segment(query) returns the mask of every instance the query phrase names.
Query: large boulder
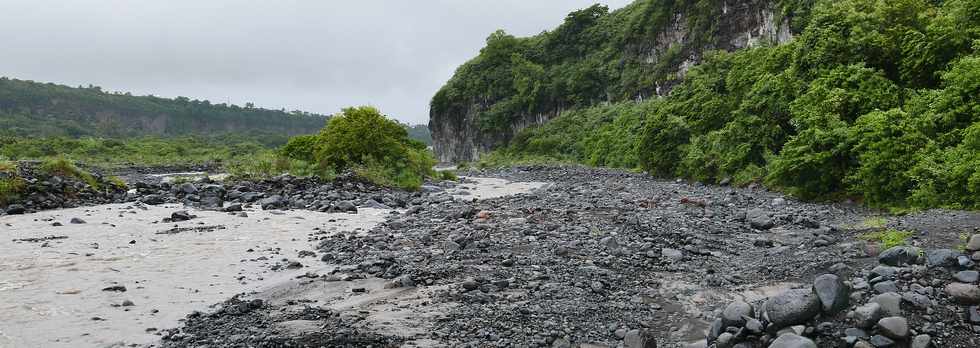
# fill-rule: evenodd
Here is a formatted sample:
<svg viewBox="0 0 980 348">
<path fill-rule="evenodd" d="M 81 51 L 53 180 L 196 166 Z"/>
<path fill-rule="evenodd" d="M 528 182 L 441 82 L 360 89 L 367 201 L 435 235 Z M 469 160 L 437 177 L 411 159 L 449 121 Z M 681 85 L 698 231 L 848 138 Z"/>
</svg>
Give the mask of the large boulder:
<svg viewBox="0 0 980 348">
<path fill-rule="evenodd" d="M 273 195 L 273 196 L 263 199 L 258 202 L 262 209 L 265 210 L 277 209 L 282 207 L 286 204 L 286 200 L 282 196 L 278 195 Z"/>
<path fill-rule="evenodd" d="M 747 319 L 751 319 L 753 316 L 753 310 L 751 305 L 742 301 L 736 301 L 729 304 L 724 310 L 722 314 L 723 325 L 726 327 L 741 327 L 745 324 Z"/>
<path fill-rule="evenodd" d="M 849 299 L 849 290 L 847 286 L 838 276 L 831 274 L 824 274 L 816 278 L 813 285 L 813 291 L 820 300 L 823 312 L 828 313 L 835 313 L 847 307 Z"/>
<path fill-rule="evenodd" d="M 897 266 L 895 267 L 906 265 L 918 264 L 922 263 L 923 250 L 921 248 L 909 246 L 895 246 L 881 253 L 878 258 L 880 263 L 891 266 Z"/>
<path fill-rule="evenodd" d="M 887 292 L 875 296 L 871 300 L 871 302 L 877 303 L 881 308 L 883 316 L 898 316 L 902 314 L 901 306 L 902 298 L 900 294 L 893 292 Z"/>
<path fill-rule="evenodd" d="M 149 194 L 151 195 L 147 195 L 140 198 L 140 202 L 150 205 L 159 205 L 165 203 L 165 199 L 164 196 L 156 194 Z"/>
<path fill-rule="evenodd" d="M 11 215 L 15 215 L 24 214 L 26 210 L 23 205 L 17 204 L 10 204 L 6 209 L 6 214 Z"/>
<path fill-rule="evenodd" d="M 980 286 L 974 284 L 956 283 L 950 283 L 945 289 L 946 292 L 955 302 L 966 305 L 975 305 L 980 304 Z"/>
<path fill-rule="evenodd" d="M 626 333 L 623 339 L 623 348 L 657 348 L 657 342 L 653 335 L 648 330 L 635 330 L 635 329 Z"/>
<path fill-rule="evenodd" d="M 198 190 L 196 186 L 192 183 L 183 183 L 179 185 L 178 185 L 176 189 L 179 193 L 188 194 L 194 194 L 198 193 Z"/>
<path fill-rule="evenodd" d="M 771 348 L 817 348 L 817 345 L 813 341 L 808 338 L 794 334 L 783 334 L 775 339 L 768 347 Z"/>
<path fill-rule="evenodd" d="M 746 212 L 746 220 L 752 228 L 760 230 L 766 230 L 770 229 L 775 226 L 775 222 L 773 217 L 771 213 L 760 208 L 756 208 L 750 210 Z"/>
<path fill-rule="evenodd" d="M 972 251 L 976 251 L 980 250 L 980 234 L 975 234 L 971 236 L 971 237 L 968 241 L 967 245 L 966 246 L 966 250 Z"/>
<path fill-rule="evenodd" d="M 816 294 L 810 289 L 795 289 L 785 291 L 769 299 L 765 304 L 765 315 L 772 324 L 774 329 L 778 329 L 790 326 L 804 323 L 819 314 L 821 310 L 821 302 Z"/>
<path fill-rule="evenodd" d="M 935 249 L 931 250 L 927 250 L 925 254 L 927 266 L 931 268 L 938 267 L 955 267 L 958 265 L 957 258 L 960 254 L 959 252 L 949 249 Z"/>
<path fill-rule="evenodd" d="M 879 304 L 874 302 L 871 302 L 858 307 L 850 314 L 852 318 L 860 328 L 870 328 L 874 326 L 883 315 L 884 312 Z"/>
<path fill-rule="evenodd" d="M 887 317 L 879 320 L 877 324 L 880 333 L 885 336 L 899 341 L 903 341 L 909 337 L 909 327 L 907 319 L 903 317 Z"/>
</svg>

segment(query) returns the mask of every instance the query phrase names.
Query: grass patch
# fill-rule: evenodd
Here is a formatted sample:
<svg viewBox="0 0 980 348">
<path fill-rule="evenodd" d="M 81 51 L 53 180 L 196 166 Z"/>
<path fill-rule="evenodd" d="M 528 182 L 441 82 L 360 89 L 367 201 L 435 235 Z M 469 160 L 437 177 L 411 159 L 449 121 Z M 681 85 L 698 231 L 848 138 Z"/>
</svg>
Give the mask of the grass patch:
<svg viewBox="0 0 980 348">
<path fill-rule="evenodd" d="M 376 185 L 390 187 L 394 187 L 412 191 L 418 190 L 421 186 L 423 179 L 421 175 L 416 171 L 405 168 L 400 168 L 382 164 L 376 161 L 369 160 L 364 163 L 353 167 L 352 170 L 357 176 Z"/>
<path fill-rule="evenodd" d="M 962 233 L 959 235 L 959 239 L 961 242 L 954 247 L 955 250 L 961 252 L 961 253 L 966 252 L 966 247 L 968 242 L 971 235 L 968 233 Z"/>
<path fill-rule="evenodd" d="M 0 178 L 0 203 L 6 204 L 20 197 L 21 194 L 27 186 L 24 180 L 18 177 L 9 177 L 7 178 Z"/>
<path fill-rule="evenodd" d="M 867 218 L 861 222 L 860 227 L 864 228 L 877 229 L 882 229 L 886 227 L 888 221 L 885 217 L 879 216 L 875 216 Z"/>
<path fill-rule="evenodd" d="M 298 177 L 317 177 L 328 181 L 333 179 L 337 175 L 331 168 L 323 168 L 315 163 L 296 159 L 289 158 L 273 151 L 265 151 L 253 157 L 237 159 L 227 164 L 225 169 L 230 176 L 235 179 L 250 180 L 257 180 L 266 179 L 283 174 L 289 174 Z"/>
<path fill-rule="evenodd" d="M 446 170 L 442 171 L 438 171 L 436 177 L 437 179 L 451 181 L 458 181 L 459 179 L 458 177 L 453 171 L 449 170 Z"/>
<path fill-rule="evenodd" d="M 871 242 L 876 242 L 881 244 L 882 250 L 886 250 L 890 248 L 908 244 L 908 239 L 914 235 L 914 232 L 910 231 L 906 231 L 891 229 L 888 230 L 868 233 L 861 235 L 857 238 Z"/>
<path fill-rule="evenodd" d="M 114 187 L 121 189 L 125 189 L 129 187 L 128 186 L 125 181 L 124 181 L 120 178 L 116 176 L 111 176 L 107 178 L 108 183 Z"/>
<path fill-rule="evenodd" d="M 55 175 L 79 179 L 95 189 L 99 188 L 99 183 L 93 175 L 79 168 L 70 160 L 62 155 L 45 159 L 40 165 L 39 168 L 42 172 L 51 175 Z"/>
<path fill-rule="evenodd" d="M 13 161 L 0 158 L 0 173 L 15 173 L 17 168 L 17 164 Z"/>
<path fill-rule="evenodd" d="M 562 159 L 546 155 L 538 155 L 516 154 L 507 151 L 497 150 L 486 154 L 480 157 L 479 161 L 474 165 L 480 169 L 485 169 L 517 166 L 530 165 L 544 165 L 548 166 L 567 165 L 576 165 L 579 163 L 571 159 Z"/>
</svg>

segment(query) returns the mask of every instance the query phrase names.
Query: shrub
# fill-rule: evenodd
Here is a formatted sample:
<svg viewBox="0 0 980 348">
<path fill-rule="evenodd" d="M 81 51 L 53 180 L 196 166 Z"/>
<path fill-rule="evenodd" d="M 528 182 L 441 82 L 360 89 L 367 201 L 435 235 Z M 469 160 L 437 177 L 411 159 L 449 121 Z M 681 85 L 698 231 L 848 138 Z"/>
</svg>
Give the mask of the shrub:
<svg viewBox="0 0 980 348">
<path fill-rule="evenodd" d="M 450 181 L 458 181 L 459 179 L 458 177 L 453 171 L 449 170 L 446 170 L 442 171 L 438 171 L 437 176 L 438 179 Z"/>
<path fill-rule="evenodd" d="M 910 231 L 904 231 L 892 229 L 878 232 L 873 232 L 861 235 L 859 238 L 864 240 L 876 242 L 881 244 L 882 250 L 886 250 L 893 247 L 900 246 L 908 244 L 908 239 L 914 235 L 914 233 Z"/>
<path fill-rule="evenodd" d="M 26 184 L 24 180 L 18 177 L 10 176 L 12 177 L 0 177 L 0 203 L 5 204 L 18 198 L 25 188 Z"/>
<path fill-rule="evenodd" d="M 99 183 L 93 175 L 79 168 L 70 160 L 63 156 L 49 157 L 40 163 L 39 169 L 43 172 L 49 175 L 55 175 L 79 179 L 87 184 L 94 189 L 99 189 Z"/>
<path fill-rule="evenodd" d="M 682 118 L 662 113 L 655 113 L 646 123 L 643 136 L 640 141 L 641 152 L 639 158 L 642 168 L 657 176 L 671 176 L 675 174 L 676 167 L 686 152 L 686 147 L 689 140 L 690 132 L 687 124 Z"/>
<path fill-rule="evenodd" d="M 280 150 L 281 155 L 291 159 L 299 160 L 309 162 L 315 162 L 314 153 L 317 140 L 317 136 L 313 135 L 303 135 L 290 138 L 286 144 Z"/>
<path fill-rule="evenodd" d="M 345 108 L 340 114 L 335 115 L 317 137 L 314 152 L 314 159 L 322 168 L 340 172 L 350 169 L 376 183 L 410 189 L 417 189 L 425 177 L 434 175 L 433 167 L 437 162 L 423 143 L 410 139 L 404 127 L 398 123 L 385 117 L 374 107 Z"/>
<path fill-rule="evenodd" d="M 0 173 L 12 173 L 16 172 L 17 166 L 16 162 L 13 161 L 0 158 Z"/>
<path fill-rule="evenodd" d="M 906 205 L 906 199 L 914 186 L 912 179 L 908 174 L 909 163 L 914 163 L 917 152 L 925 146 L 929 140 L 916 127 L 908 114 L 898 109 L 893 109 L 886 112 L 876 111 L 860 117 L 852 128 L 850 137 L 855 145 L 852 151 L 856 155 L 858 162 L 857 168 L 851 171 L 847 177 L 850 192 L 862 195 L 867 203 L 876 206 L 882 206 L 890 204 Z"/>
</svg>

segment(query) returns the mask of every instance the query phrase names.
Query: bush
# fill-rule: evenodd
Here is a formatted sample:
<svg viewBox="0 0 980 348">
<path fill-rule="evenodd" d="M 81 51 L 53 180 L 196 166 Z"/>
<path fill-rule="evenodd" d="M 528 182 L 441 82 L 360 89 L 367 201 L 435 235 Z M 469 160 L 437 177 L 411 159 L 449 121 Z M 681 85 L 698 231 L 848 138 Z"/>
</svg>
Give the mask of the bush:
<svg viewBox="0 0 980 348">
<path fill-rule="evenodd" d="M 344 109 L 342 113 L 335 115 L 317 137 L 313 157 L 322 169 L 338 172 L 350 169 L 376 183 L 388 186 L 394 186 L 409 189 L 417 189 L 425 178 L 435 174 L 432 168 L 437 162 L 423 143 L 410 139 L 406 130 L 402 125 L 385 117 L 375 107 L 361 107 Z"/>
<path fill-rule="evenodd" d="M 280 150 L 281 155 L 291 159 L 299 160 L 309 162 L 314 162 L 314 154 L 317 140 L 317 136 L 313 135 L 304 135 L 302 136 L 297 136 L 289 139 L 286 145 L 283 146 Z"/>
<path fill-rule="evenodd" d="M 25 188 L 26 184 L 24 180 L 18 177 L 12 176 L 10 177 L 0 177 L 0 204 L 6 204 L 18 198 Z"/>
<path fill-rule="evenodd" d="M 640 167 L 656 176 L 681 177 L 710 182 L 728 178 L 738 186 L 761 180 L 772 188 L 810 199 L 853 197 L 869 205 L 900 210 L 936 207 L 980 210 L 980 2 L 976 0 L 927 1 L 923 0 L 780 1 L 784 12 L 810 19 L 790 18 L 795 27 L 806 24 L 792 41 L 775 47 L 759 47 L 731 52 L 706 52 L 681 81 L 670 81 L 670 94 L 661 98 L 646 98 L 665 85 L 656 82 L 673 71 L 661 63 L 688 56 L 690 47 L 670 48 L 647 63 L 637 62 L 630 49 L 609 50 L 613 64 L 592 64 L 593 57 L 571 54 L 572 60 L 552 59 L 547 53 L 555 49 L 589 47 L 589 30 L 637 28 L 612 24 L 618 16 L 644 13 L 652 8 L 669 9 L 654 2 L 640 2 L 613 13 L 596 12 L 596 21 L 570 21 L 587 30 L 567 32 L 567 26 L 527 40 L 502 35 L 477 58 L 463 66 L 433 101 L 434 114 L 464 115 L 476 100 L 503 122 L 520 115 L 562 113 L 545 124 L 521 130 L 507 146 L 480 158 L 482 167 L 523 163 L 582 163 L 599 166 Z M 627 35 L 626 48 L 641 38 Z"/>
<path fill-rule="evenodd" d="M 686 148 L 689 141 L 690 131 L 687 124 L 682 118 L 662 113 L 654 113 L 647 121 L 644 131 L 644 135 L 639 146 L 642 151 L 639 155 L 640 163 L 643 169 L 656 176 L 674 176 L 677 166 L 686 152 Z"/>
<path fill-rule="evenodd" d="M 909 164 L 915 162 L 917 152 L 928 144 L 929 140 L 917 128 L 912 117 L 898 108 L 886 112 L 876 111 L 860 117 L 852 128 L 850 137 L 855 145 L 852 151 L 856 156 L 858 164 L 846 177 L 850 192 L 861 194 L 869 205 L 882 206 L 893 204 L 901 206 L 906 205 L 906 200 L 915 183 L 908 174 Z"/>
<path fill-rule="evenodd" d="M 15 173 L 17 168 L 17 164 L 13 161 L 0 158 L 0 174 L 5 173 Z"/>
<path fill-rule="evenodd" d="M 93 175 L 79 168 L 70 160 L 63 156 L 57 156 L 55 157 L 47 158 L 40 164 L 39 169 L 43 172 L 49 175 L 55 175 L 79 179 L 95 189 L 99 188 L 99 183 Z"/>
<path fill-rule="evenodd" d="M 876 242 L 881 245 L 882 250 L 886 250 L 897 246 L 908 245 L 908 239 L 914 235 L 914 233 L 910 231 L 903 231 L 892 229 L 883 231 L 867 233 L 858 237 L 861 239 Z"/>
</svg>

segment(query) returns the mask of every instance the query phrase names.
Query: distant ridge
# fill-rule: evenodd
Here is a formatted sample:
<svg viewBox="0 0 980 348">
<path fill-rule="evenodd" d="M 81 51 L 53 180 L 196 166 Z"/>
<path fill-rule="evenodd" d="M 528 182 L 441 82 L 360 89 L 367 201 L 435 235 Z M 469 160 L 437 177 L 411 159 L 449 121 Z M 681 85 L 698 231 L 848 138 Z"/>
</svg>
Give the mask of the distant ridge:
<svg viewBox="0 0 980 348">
<path fill-rule="evenodd" d="M 285 142 L 288 136 L 315 133 L 325 125 L 328 116 L 298 111 L 272 110 L 254 107 L 250 104 L 243 106 L 223 104 L 213 104 L 206 100 L 193 100 L 185 97 L 167 98 L 152 96 L 134 96 L 128 93 L 107 92 L 98 87 L 75 87 L 0 77 L 0 136 L 42 137 L 51 136 L 84 137 L 126 137 L 149 136 L 171 137 L 180 136 L 214 136 L 226 134 L 253 135 L 259 143 L 273 144 Z"/>
</svg>

